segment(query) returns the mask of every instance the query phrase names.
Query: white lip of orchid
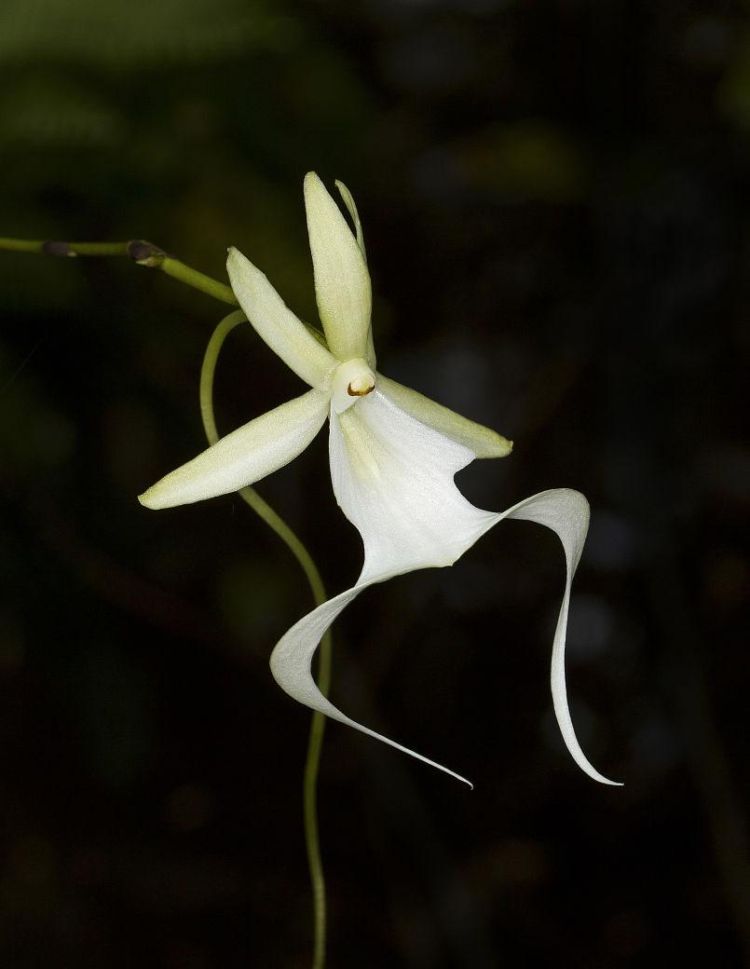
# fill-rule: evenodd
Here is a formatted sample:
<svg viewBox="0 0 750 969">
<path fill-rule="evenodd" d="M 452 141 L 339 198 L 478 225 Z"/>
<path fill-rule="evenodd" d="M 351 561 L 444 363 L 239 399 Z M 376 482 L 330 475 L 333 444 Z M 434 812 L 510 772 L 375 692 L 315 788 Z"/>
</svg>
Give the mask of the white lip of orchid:
<svg viewBox="0 0 750 969">
<path fill-rule="evenodd" d="M 347 410 L 361 398 L 368 395 L 376 388 L 376 375 L 362 358 L 355 358 L 342 363 L 334 373 L 331 386 L 331 404 L 335 413 L 340 414 Z"/>
<path fill-rule="evenodd" d="M 148 508 L 163 508 L 226 494 L 252 484 L 286 464 L 304 450 L 329 416 L 331 479 L 338 504 L 363 538 L 364 566 L 355 586 L 321 605 L 295 624 L 276 645 L 270 665 L 278 684 L 293 698 L 463 780 L 459 775 L 351 720 L 321 695 L 311 675 L 311 660 L 325 631 L 351 600 L 369 586 L 414 569 L 452 565 L 492 526 L 507 517 L 534 521 L 553 530 L 563 543 L 567 579 L 552 648 L 551 682 L 554 711 L 566 746 L 581 770 L 603 784 L 616 784 L 596 771 L 580 749 L 569 713 L 564 662 L 566 630 L 572 579 L 586 539 L 589 513 L 587 500 L 575 490 L 559 489 L 535 495 L 500 513 L 477 510 L 454 486 L 453 475 L 476 458 L 504 457 L 511 452 L 512 442 L 376 372 L 370 320 L 371 292 L 361 225 L 354 202 L 345 185 L 337 184 L 357 230 L 354 235 L 317 174 L 307 173 L 304 188 L 317 300 L 328 346 L 321 344 L 286 305 L 263 273 L 235 249 L 230 249 L 227 266 L 232 288 L 249 321 L 269 347 L 313 389 L 244 425 L 157 483 L 139 498 Z"/>
</svg>

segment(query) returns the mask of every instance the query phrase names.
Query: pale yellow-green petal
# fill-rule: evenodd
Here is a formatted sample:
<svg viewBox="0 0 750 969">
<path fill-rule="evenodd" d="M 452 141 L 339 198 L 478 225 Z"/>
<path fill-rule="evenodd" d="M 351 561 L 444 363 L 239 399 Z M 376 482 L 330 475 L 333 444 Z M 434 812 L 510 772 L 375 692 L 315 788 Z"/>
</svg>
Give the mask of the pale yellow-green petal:
<svg viewBox="0 0 750 969">
<path fill-rule="evenodd" d="M 256 267 L 236 248 L 230 248 L 227 263 L 227 268 L 232 288 L 249 321 L 267 345 L 299 376 L 311 386 L 320 389 L 325 388 L 337 361 L 285 304 L 265 275 Z"/>
<path fill-rule="evenodd" d="M 356 233 L 356 239 L 363 256 L 366 262 L 367 257 L 362 225 L 354 199 L 349 189 L 342 181 L 336 179 L 335 184 L 350 215 L 354 224 Z"/>
<path fill-rule="evenodd" d="M 304 190 L 309 238 L 313 264 L 317 305 L 330 350 L 341 361 L 365 357 L 371 316 L 371 282 L 364 255 L 343 214 L 317 175 L 311 171 L 305 178 Z"/>
<path fill-rule="evenodd" d="M 477 458 L 497 458 L 507 456 L 512 451 L 513 443 L 493 430 L 464 417 L 412 389 L 398 383 L 378 373 L 377 380 L 378 389 L 396 405 L 412 417 L 470 449 Z"/>
<path fill-rule="evenodd" d="M 364 258 L 367 262 L 366 249 L 361 221 L 358 212 L 353 196 L 347 186 L 338 179 L 335 183 L 355 226 L 357 242 Z M 364 358 L 372 369 L 376 368 L 377 363 L 372 328 L 372 322 L 368 328 L 366 349 Z"/>
<path fill-rule="evenodd" d="M 375 370 L 377 365 L 377 361 L 374 344 L 372 329 L 371 325 L 368 329 L 365 353 L 364 358 L 370 367 Z"/>
</svg>

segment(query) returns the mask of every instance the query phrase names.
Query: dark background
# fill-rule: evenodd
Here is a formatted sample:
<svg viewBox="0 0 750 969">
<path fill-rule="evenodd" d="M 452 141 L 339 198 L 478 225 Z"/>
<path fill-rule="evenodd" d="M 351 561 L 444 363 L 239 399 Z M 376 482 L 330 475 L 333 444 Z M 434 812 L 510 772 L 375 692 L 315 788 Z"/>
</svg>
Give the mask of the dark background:
<svg viewBox="0 0 750 969">
<path fill-rule="evenodd" d="M 374 325 L 381 369 L 517 441 L 511 459 L 477 463 L 459 476 L 462 489 L 478 505 L 499 510 L 545 487 L 576 486 L 593 504 L 592 530 L 574 587 L 568 665 L 574 721 L 594 765 L 627 785 L 616 790 L 591 783 L 566 755 L 551 714 L 548 652 L 564 574 L 555 536 L 527 523 L 504 522 L 451 569 L 413 574 L 369 591 L 335 628 L 335 698 L 346 711 L 474 779 L 474 792 L 343 727 L 328 729 L 319 791 L 330 906 L 330 967 L 575 967 L 579 969 L 705 963 L 733 969 L 750 960 L 746 607 L 750 570 L 742 546 L 750 467 L 744 432 L 748 338 L 747 229 L 750 212 L 750 25 L 742 2 L 391 0 L 292 3 L 251 0 L 5 0 L 0 8 L 0 231 L 7 236 L 104 240 L 146 237 L 222 280 L 226 246 L 234 243 L 263 268 L 298 314 L 316 319 L 300 183 L 307 169 L 347 182 L 361 208 L 375 290 Z M 297 967 L 309 964 L 311 911 L 299 807 L 308 715 L 275 687 L 266 663 L 275 641 L 311 604 L 303 578 L 283 545 L 234 497 L 156 514 L 140 508 L 135 495 L 203 447 L 196 391 L 202 351 L 223 306 L 127 260 L 66 260 L 0 252 L 0 472 L 2 479 L 0 698 L 0 962 L 10 967 Z M 360 566 L 359 538 L 333 505 L 323 435 L 302 457 L 259 487 L 312 548 L 332 592 L 350 586 Z M 246 326 L 230 337 L 216 383 L 219 424 L 229 430 L 303 389 Z"/>
</svg>

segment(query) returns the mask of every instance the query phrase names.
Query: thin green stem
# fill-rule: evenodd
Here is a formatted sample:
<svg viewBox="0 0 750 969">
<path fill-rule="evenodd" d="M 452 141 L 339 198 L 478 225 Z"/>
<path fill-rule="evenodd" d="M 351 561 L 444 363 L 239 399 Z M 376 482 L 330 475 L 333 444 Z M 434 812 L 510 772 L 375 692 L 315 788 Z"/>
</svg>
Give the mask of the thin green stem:
<svg viewBox="0 0 750 969">
<path fill-rule="evenodd" d="M 229 305 L 237 305 L 237 301 L 230 287 L 171 256 L 159 247 L 145 240 L 132 240 L 124 242 L 74 242 L 55 240 L 25 240 L 0 237 L 0 250 L 20 252 L 60 257 L 99 256 L 125 256 L 144 267 L 158 269 L 170 276 Z"/>
<path fill-rule="evenodd" d="M 170 256 L 166 256 L 158 267 L 166 274 L 225 303 L 236 306 L 238 302 L 230 287 Z"/>
<path fill-rule="evenodd" d="M 175 279 L 224 303 L 237 306 L 237 300 L 230 287 L 170 256 L 164 250 L 145 240 L 132 240 L 124 242 L 74 242 L 54 240 L 31 240 L 0 238 L 0 250 L 68 258 L 83 256 L 125 256 L 144 267 L 158 269 Z M 326 938 L 326 904 L 324 876 L 320 851 L 317 805 L 317 780 L 325 728 L 325 717 L 316 711 L 312 716 L 303 783 L 303 805 L 305 837 L 312 888 L 314 915 L 314 942 L 313 969 L 324 969 Z M 327 597 L 319 571 L 305 546 L 289 526 L 253 488 L 247 487 L 239 492 L 240 496 L 268 525 L 290 549 L 308 580 L 316 605 L 322 604 Z M 219 352 L 228 333 L 247 318 L 239 309 L 223 319 L 209 341 L 202 367 L 200 385 L 201 414 L 207 438 L 212 445 L 218 438 L 213 407 L 213 380 Z M 323 695 L 328 695 L 331 672 L 331 635 L 327 632 L 320 643 L 317 684 Z M 323 335 L 308 327 L 317 338 L 324 342 Z"/>
<path fill-rule="evenodd" d="M 62 257 L 91 256 L 127 256 L 130 243 L 126 242 L 71 242 L 55 240 L 27 240 L 7 238 L 0 238 L 0 250 L 24 252 L 35 254 Z"/>
<path fill-rule="evenodd" d="M 40 243 L 35 241 L 6 238 L 0 238 L 0 250 L 35 253 L 41 253 Z"/>
<path fill-rule="evenodd" d="M 317 783 L 326 717 L 316 711 L 312 715 L 303 782 L 303 811 L 305 838 L 313 896 L 314 938 L 313 969 L 324 969 L 326 941 L 326 906 L 325 883 L 320 848 L 317 802 Z M 245 487 L 239 493 L 243 500 L 266 522 L 288 547 L 305 573 L 316 605 L 322 604 L 327 597 L 320 573 L 305 546 L 289 526 L 253 488 Z M 228 334 L 238 325 L 246 321 L 244 313 L 236 310 L 221 321 L 210 338 L 203 360 L 200 381 L 200 410 L 207 439 L 211 445 L 219 439 L 213 407 L 213 385 L 216 366 L 220 350 Z M 318 661 L 317 682 L 322 695 L 327 695 L 330 687 L 332 640 L 328 631 L 321 641 Z"/>
</svg>

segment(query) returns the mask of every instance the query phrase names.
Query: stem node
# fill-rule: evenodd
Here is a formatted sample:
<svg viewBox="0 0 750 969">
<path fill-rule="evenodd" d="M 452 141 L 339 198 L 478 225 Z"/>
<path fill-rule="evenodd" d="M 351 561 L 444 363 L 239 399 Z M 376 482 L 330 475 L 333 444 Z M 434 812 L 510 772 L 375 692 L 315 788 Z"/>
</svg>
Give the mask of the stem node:
<svg viewBox="0 0 750 969">
<path fill-rule="evenodd" d="M 44 255 L 59 257 L 68 257 L 73 258 L 77 255 L 68 242 L 55 240 L 47 240 L 42 243 L 41 250 Z"/>
<path fill-rule="evenodd" d="M 132 240 L 127 243 L 126 251 L 128 255 L 136 264 L 150 268 L 156 268 L 160 267 L 166 257 L 166 253 L 161 249 L 152 243 L 145 240 Z"/>
</svg>

